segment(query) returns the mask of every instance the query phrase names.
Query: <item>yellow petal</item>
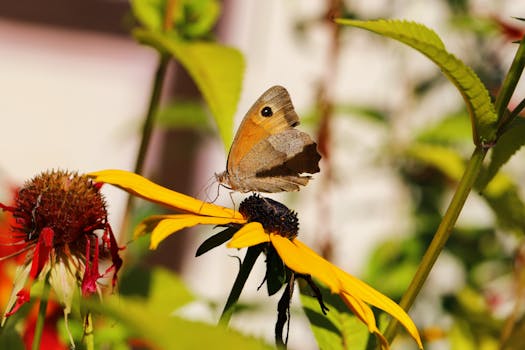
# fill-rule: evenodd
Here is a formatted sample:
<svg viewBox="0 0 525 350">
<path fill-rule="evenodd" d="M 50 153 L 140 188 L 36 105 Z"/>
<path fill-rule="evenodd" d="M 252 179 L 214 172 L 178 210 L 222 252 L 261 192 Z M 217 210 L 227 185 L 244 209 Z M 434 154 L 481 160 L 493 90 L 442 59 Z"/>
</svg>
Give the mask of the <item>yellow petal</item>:
<svg viewBox="0 0 525 350">
<path fill-rule="evenodd" d="M 343 292 L 340 296 L 346 304 L 360 320 L 368 326 L 369 331 L 377 336 L 381 343 L 381 348 L 384 350 L 389 350 L 389 345 L 386 339 L 377 327 L 375 317 L 372 310 L 367 304 L 360 300 L 348 294 Z"/>
<path fill-rule="evenodd" d="M 95 180 L 93 181 L 112 184 L 144 199 L 170 207 L 177 210 L 203 215 L 230 218 L 242 219 L 242 215 L 238 212 L 231 209 L 205 202 L 199 200 L 168 189 L 156 184 L 145 178 L 137 174 L 122 170 L 104 170 L 86 174 Z"/>
<path fill-rule="evenodd" d="M 160 242 L 170 235 L 182 229 L 200 224 L 215 225 L 223 225 L 237 222 L 239 223 L 244 222 L 244 219 L 240 220 L 236 220 L 229 218 L 210 217 L 190 214 L 179 214 L 177 215 L 171 215 L 167 218 L 160 221 L 158 223 L 151 233 L 150 249 L 156 249 Z"/>
<path fill-rule="evenodd" d="M 341 286 L 342 292 L 352 296 L 385 311 L 397 319 L 405 327 L 408 332 L 416 341 L 419 347 L 422 348 L 421 340 L 415 324 L 403 309 L 389 298 L 362 281 L 347 273 L 335 265 L 324 259 L 296 238 L 293 242 L 295 246 L 302 254 L 310 259 L 309 265 L 317 264 L 324 267 L 325 274 L 331 273 L 332 277 L 338 280 L 338 285 Z M 308 273 L 321 281 L 330 287 L 334 293 L 337 293 L 327 281 L 327 277 L 317 275 L 322 272 L 313 269 L 302 273 Z M 304 267 L 305 263 L 298 260 L 298 268 Z M 286 264 L 286 261 L 281 252 L 278 253 Z M 287 266 L 293 270 L 295 269 L 287 264 Z"/>
<path fill-rule="evenodd" d="M 257 222 L 252 222 L 245 225 L 234 234 L 232 238 L 227 244 L 227 248 L 241 248 L 253 246 L 265 242 L 269 242 L 269 236 L 264 230 L 261 224 Z"/>
<path fill-rule="evenodd" d="M 420 348 L 423 348 L 421 340 L 416 326 L 406 312 L 396 303 L 389 298 L 362 281 L 347 273 L 336 266 L 332 265 L 335 272 L 342 283 L 344 292 L 352 295 L 386 312 L 395 318 L 404 326 L 407 331 L 414 339 Z"/>
<path fill-rule="evenodd" d="M 296 272 L 304 274 L 308 274 L 318 279 L 329 287 L 333 293 L 339 293 L 341 286 L 340 282 L 332 271 L 331 264 L 316 254 L 312 254 L 307 250 L 304 249 L 305 245 L 301 243 L 297 238 L 291 241 L 287 238 L 276 234 L 271 234 L 270 237 L 272 244 L 287 267 Z"/>
</svg>

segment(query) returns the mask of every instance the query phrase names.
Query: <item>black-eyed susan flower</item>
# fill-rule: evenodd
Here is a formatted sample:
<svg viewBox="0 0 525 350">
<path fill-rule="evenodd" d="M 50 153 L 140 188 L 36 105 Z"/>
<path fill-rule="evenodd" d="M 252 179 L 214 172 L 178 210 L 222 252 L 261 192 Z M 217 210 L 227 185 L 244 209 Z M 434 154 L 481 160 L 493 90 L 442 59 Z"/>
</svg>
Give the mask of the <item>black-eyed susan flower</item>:
<svg viewBox="0 0 525 350">
<path fill-rule="evenodd" d="M 73 298 L 78 289 L 85 297 L 100 290 L 98 282 L 100 278 L 113 273 L 112 284 L 116 283 L 117 273 L 122 263 L 116 241 L 108 221 L 105 202 L 100 190 L 100 186 L 87 177 L 76 173 L 58 170 L 45 172 L 26 182 L 18 191 L 13 205 L 0 204 L 0 208 L 11 213 L 15 221 L 9 233 L 9 237 L 4 237 L 3 242 L 9 240 L 11 246 L 17 249 L 9 255 L 1 257 L 2 260 L 8 258 L 25 254 L 25 258 L 15 278 L 13 290 L 5 311 L 3 322 L 29 300 L 31 285 L 36 280 L 48 280 L 62 305 L 66 316 L 71 310 Z M 112 264 L 103 272 L 99 271 L 99 259 L 108 259 Z"/>
<path fill-rule="evenodd" d="M 228 243 L 227 247 L 236 248 L 253 247 L 264 243 L 272 246 L 287 267 L 296 274 L 311 276 L 329 287 L 332 293 L 338 294 L 353 313 L 368 327 L 369 331 L 378 335 L 384 349 L 389 345 L 378 328 L 375 317 L 369 305 L 374 306 L 386 312 L 398 320 L 422 349 L 421 339 L 413 322 L 403 309 L 390 299 L 365 283 L 342 270 L 320 256 L 297 238 L 297 226 L 293 218 L 289 220 L 278 214 L 275 219 L 266 219 L 272 215 L 272 210 L 283 211 L 273 201 L 259 197 L 250 197 L 250 203 L 243 202 L 238 211 L 205 202 L 162 187 L 136 174 L 120 170 L 106 170 L 89 174 L 95 181 L 115 185 L 133 194 L 153 202 L 167 206 L 183 213 L 151 216 L 143 221 L 136 230 L 137 234 L 151 232 L 150 248 L 154 249 L 168 236 L 184 228 L 201 224 L 227 226 L 232 225 L 240 227 Z"/>
</svg>

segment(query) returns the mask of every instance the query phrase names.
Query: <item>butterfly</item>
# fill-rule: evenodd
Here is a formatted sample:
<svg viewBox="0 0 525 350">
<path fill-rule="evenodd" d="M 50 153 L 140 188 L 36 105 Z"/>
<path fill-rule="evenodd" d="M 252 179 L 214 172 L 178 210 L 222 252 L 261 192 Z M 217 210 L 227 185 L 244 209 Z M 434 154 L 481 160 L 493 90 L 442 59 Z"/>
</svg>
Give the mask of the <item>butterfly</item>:
<svg viewBox="0 0 525 350">
<path fill-rule="evenodd" d="M 317 145 L 308 134 L 295 129 L 299 122 L 299 118 L 295 111 L 287 90 L 281 86 L 273 86 L 261 95 L 244 117 L 238 129 L 228 155 L 226 171 L 215 175 L 218 182 L 233 190 L 243 192 L 266 192 L 270 193 L 286 191 L 296 191 L 307 184 L 313 174 L 320 171 L 319 164 L 321 157 L 317 150 Z"/>
</svg>

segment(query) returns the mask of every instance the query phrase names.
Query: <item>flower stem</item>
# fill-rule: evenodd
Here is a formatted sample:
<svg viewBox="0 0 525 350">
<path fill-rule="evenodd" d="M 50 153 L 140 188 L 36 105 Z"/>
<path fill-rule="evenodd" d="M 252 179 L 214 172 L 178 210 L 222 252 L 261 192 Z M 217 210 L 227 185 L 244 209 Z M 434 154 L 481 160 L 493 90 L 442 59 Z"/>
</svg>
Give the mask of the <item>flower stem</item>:
<svg viewBox="0 0 525 350">
<path fill-rule="evenodd" d="M 513 119 L 509 118 L 505 118 L 505 116 L 509 117 L 505 112 L 525 67 L 525 37 L 521 41 L 508 73 L 506 75 L 500 91 L 495 102 L 495 108 L 499 122 L 499 128 L 505 125 Z"/>
<path fill-rule="evenodd" d="M 231 291 L 219 320 L 219 325 L 226 326 L 228 325 L 234 311 L 234 308 L 238 300 L 247 279 L 253 267 L 255 262 L 262 251 L 261 245 L 257 245 L 248 248 L 244 260 L 241 265 L 239 272 L 233 285 Z"/>
<path fill-rule="evenodd" d="M 37 319 L 35 326 L 34 336 L 32 344 L 32 350 L 36 350 L 40 349 L 40 345 L 44 328 L 49 295 L 50 289 L 50 285 L 46 277 L 43 287 L 42 293 L 40 298 L 40 302 L 38 314 Z"/>
<path fill-rule="evenodd" d="M 409 310 L 420 291 L 449 237 L 473 185 L 480 171 L 483 161 L 488 149 L 478 146 L 474 151 L 452 199 L 430 245 L 424 255 L 416 273 L 409 286 L 406 292 L 403 296 L 399 304 L 404 310 Z M 391 342 L 394 338 L 396 334 L 398 323 L 396 319 L 392 319 L 389 324 L 384 334 L 387 340 Z"/>
<path fill-rule="evenodd" d="M 135 163 L 134 172 L 137 174 L 142 174 L 146 157 L 150 142 L 155 119 L 160 103 L 161 94 L 170 57 L 168 55 L 160 53 L 159 56 L 159 60 L 153 83 L 149 104 L 142 131 L 141 141 Z M 134 198 L 136 197 L 130 195 L 128 198 L 125 212 L 123 220 L 121 232 L 127 232 L 127 227 L 129 223 L 129 218 L 134 206 Z M 124 234 L 123 239 L 127 239 Z"/>
<path fill-rule="evenodd" d="M 86 347 L 86 350 L 93 350 L 95 349 L 94 344 L 94 333 L 92 316 L 90 312 L 89 311 L 85 317 L 84 328 L 85 326 L 84 335 L 84 343 Z"/>
</svg>

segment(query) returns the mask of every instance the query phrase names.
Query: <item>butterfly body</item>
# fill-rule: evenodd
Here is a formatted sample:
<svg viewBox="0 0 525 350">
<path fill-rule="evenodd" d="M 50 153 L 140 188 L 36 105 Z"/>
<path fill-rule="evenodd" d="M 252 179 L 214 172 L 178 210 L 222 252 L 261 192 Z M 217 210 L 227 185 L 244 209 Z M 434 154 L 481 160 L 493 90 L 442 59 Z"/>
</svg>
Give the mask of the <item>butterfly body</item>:
<svg viewBox="0 0 525 350">
<path fill-rule="evenodd" d="M 304 132 L 294 129 L 299 123 L 299 119 L 294 109 L 287 90 L 280 86 L 274 86 L 265 92 L 250 109 L 241 123 L 238 130 L 228 156 L 226 171 L 216 175 L 219 182 L 234 190 L 242 192 L 267 192 L 296 191 L 309 182 L 311 176 L 305 174 L 312 174 L 320 171 L 318 164 L 321 157 L 317 151 L 316 143 Z"/>
</svg>

